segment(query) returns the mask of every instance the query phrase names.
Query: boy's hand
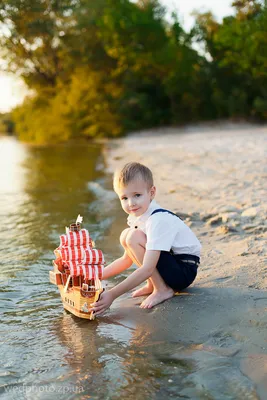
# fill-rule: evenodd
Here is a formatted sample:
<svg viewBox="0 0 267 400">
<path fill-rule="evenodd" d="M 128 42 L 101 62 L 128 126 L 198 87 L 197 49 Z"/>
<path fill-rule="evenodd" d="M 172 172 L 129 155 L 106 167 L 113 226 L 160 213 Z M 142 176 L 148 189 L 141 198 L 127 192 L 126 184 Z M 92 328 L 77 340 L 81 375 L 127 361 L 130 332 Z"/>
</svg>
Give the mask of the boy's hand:
<svg viewBox="0 0 267 400">
<path fill-rule="evenodd" d="M 112 303 L 114 299 L 110 291 L 105 291 L 101 293 L 100 298 L 99 300 L 91 305 L 90 311 L 92 311 L 97 315 L 101 314 L 109 308 Z"/>
</svg>

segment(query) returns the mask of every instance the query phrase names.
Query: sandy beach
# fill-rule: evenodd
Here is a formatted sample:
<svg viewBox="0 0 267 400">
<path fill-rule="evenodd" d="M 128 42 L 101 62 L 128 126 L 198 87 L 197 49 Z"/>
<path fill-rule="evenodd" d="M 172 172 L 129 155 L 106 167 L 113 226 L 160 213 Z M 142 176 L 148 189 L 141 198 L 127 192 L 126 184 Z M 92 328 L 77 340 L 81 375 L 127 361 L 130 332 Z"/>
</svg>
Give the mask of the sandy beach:
<svg viewBox="0 0 267 400">
<path fill-rule="evenodd" d="M 151 310 L 142 310 L 137 306 L 141 299 L 130 299 L 112 308 L 109 317 L 138 328 L 139 335 L 170 343 L 178 338 L 185 344 L 178 353 L 171 356 L 177 360 L 181 357 L 198 363 L 199 369 L 191 379 L 200 380 L 199 396 L 206 394 L 213 396 L 222 388 L 222 398 L 249 399 L 267 398 L 267 386 L 265 378 L 267 371 L 267 315 L 267 294 L 266 290 L 267 276 L 267 223 L 266 219 L 267 179 L 267 130 L 265 126 L 223 123 L 218 124 L 159 129 L 133 133 L 125 138 L 109 142 L 105 156 L 110 173 L 128 161 L 138 161 L 152 168 L 157 189 L 156 199 L 162 207 L 180 213 L 199 238 L 203 247 L 198 277 L 190 289 Z M 221 360 L 223 364 L 219 382 L 217 373 L 213 378 L 207 372 L 215 363 L 219 369 Z M 180 393 L 190 398 L 190 386 Z M 230 397 L 223 397 L 224 390 L 229 390 Z"/>
<path fill-rule="evenodd" d="M 133 134 L 124 139 L 112 142 L 112 147 L 109 152 L 108 160 L 110 172 L 129 161 L 138 161 L 150 167 L 154 174 L 157 191 L 156 199 L 163 207 L 179 213 L 199 237 L 203 246 L 202 257 L 202 266 L 199 273 L 198 284 L 209 286 L 253 287 L 259 289 L 265 289 L 267 285 L 267 275 L 265 270 L 267 257 L 266 239 L 267 235 L 267 222 L 266 218 L 267 204 L 267 127 L 237 126 L 228 124 L 229 126 L 197 128 L 156 130 Z"/>
</svg>

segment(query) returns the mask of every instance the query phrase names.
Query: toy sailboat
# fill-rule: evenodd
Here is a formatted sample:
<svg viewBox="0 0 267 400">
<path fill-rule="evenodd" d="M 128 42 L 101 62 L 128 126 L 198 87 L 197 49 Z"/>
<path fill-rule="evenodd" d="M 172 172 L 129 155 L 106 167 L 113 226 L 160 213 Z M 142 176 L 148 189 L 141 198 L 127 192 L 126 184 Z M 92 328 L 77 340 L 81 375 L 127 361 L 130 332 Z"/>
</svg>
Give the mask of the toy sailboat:
<svg viewBox="0 0 267 400">
<path fill-rule="evenodd" d="M 54 251 L 56 258 L 53 262 L 54 270 L 49 272 L 50 278 L 50 282 L 58 286 L 64 308 L 76 316 L 82 318 L 92 320 L 95 318 L 94 313 L 90 311 L 90 305 L 98 300 L 104 289 L 101 280 L 103 275 L 104 263 L 104 257 L 102 251 L 94 248 L 94 244 L 91 239 L 89 233 L 86 229 L 81 229 L 82 217 L 79 215 L 75 223 L 71 224 L 69 228 L 66 228 L 66 234 L 60 236 L 60 246 Z"/>
</svg>

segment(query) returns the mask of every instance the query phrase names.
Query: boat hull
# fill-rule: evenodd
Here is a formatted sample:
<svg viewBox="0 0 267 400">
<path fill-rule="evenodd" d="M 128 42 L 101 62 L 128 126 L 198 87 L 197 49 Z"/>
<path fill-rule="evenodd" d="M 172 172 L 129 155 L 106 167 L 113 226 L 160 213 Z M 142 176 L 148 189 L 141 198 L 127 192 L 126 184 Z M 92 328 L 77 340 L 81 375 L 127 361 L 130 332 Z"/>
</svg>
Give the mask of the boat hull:
<svg viewBox="0 0 267 400">
<path fill-rule="evenodd" d="M 73 314 L 78 317 L 81 318 L 92 320 L 95 318 L 94 313 L 90 312 L 90 307 L 92 303 L 96 302 L 99 298 L 100 294 L 102 293 L 103 289 L 99 289 L 91 292 L 84 292 L 81 288 L 77 287 L 70 288 L 68 291 L 64 292 L 64 286 L 60 285 L 58 287 L 59 289 L 63 305 L 65 309 Z"/>
<path fill-rule="evenodd" d="M 90 311 L 91 304 L 97 301 L 104 290 L 101 283 L 99 279 L 96 282 L 95 288 L 93 288 L 90 290 L 83 290 L 80 285 L 74 286 L 75 282 L 70 282 L 70 279 L 65 274 L 58 272 L 50 271 L 50 282 L 58 286 L 62 301 L 64 309 L 65 309 L 74 315 L 80 318 L 91 320 L 95 319 L 94 313 Z M 71 287 L 70 283 L 73 285 Z"/>
</svg>

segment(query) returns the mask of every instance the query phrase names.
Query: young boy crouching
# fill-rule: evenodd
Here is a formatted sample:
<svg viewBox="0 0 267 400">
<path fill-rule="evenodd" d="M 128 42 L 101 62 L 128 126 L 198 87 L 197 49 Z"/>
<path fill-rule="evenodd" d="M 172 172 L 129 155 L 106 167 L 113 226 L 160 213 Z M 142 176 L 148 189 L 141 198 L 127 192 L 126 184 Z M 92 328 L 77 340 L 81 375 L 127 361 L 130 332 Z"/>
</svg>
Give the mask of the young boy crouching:
<svg viewBox="0 0 267 400">
<path fill-rule="evenodd" d="M 99 301 L 92 305 L 92 310 L 98 315 L 104 312 L 116 298 L 134 288 L 146 280 L 148 281 L 145 286 L 133 292 L 132 297 L 148 295 L 146 299 L 141 303 L 140 308 L 150 308 L 172 297 L 174 293 L 188 287 L 194 280 L 197 274 L 197 269 L 200 262 L 200 256 L 201 244 L 188 226 L 175 214 L 162 208 L 154 200 L 156 189 L 154 185 L 152 173 L 149 168 L 141 164 L 133 162 L 125 165 L 122 170 L 115 173 L 113 182 L 115 191 L 119 197 L 123 209 L 128 215 L 127 223 L 130 227 L 121 232 L 120 241 L 124 249 L 124 254 L 104 269 L 103 279 L 107 279 L 122 272 L 134 263 L 139 267 L 123 281 L 111 289 L 102 293 Z"/>
</svg>

